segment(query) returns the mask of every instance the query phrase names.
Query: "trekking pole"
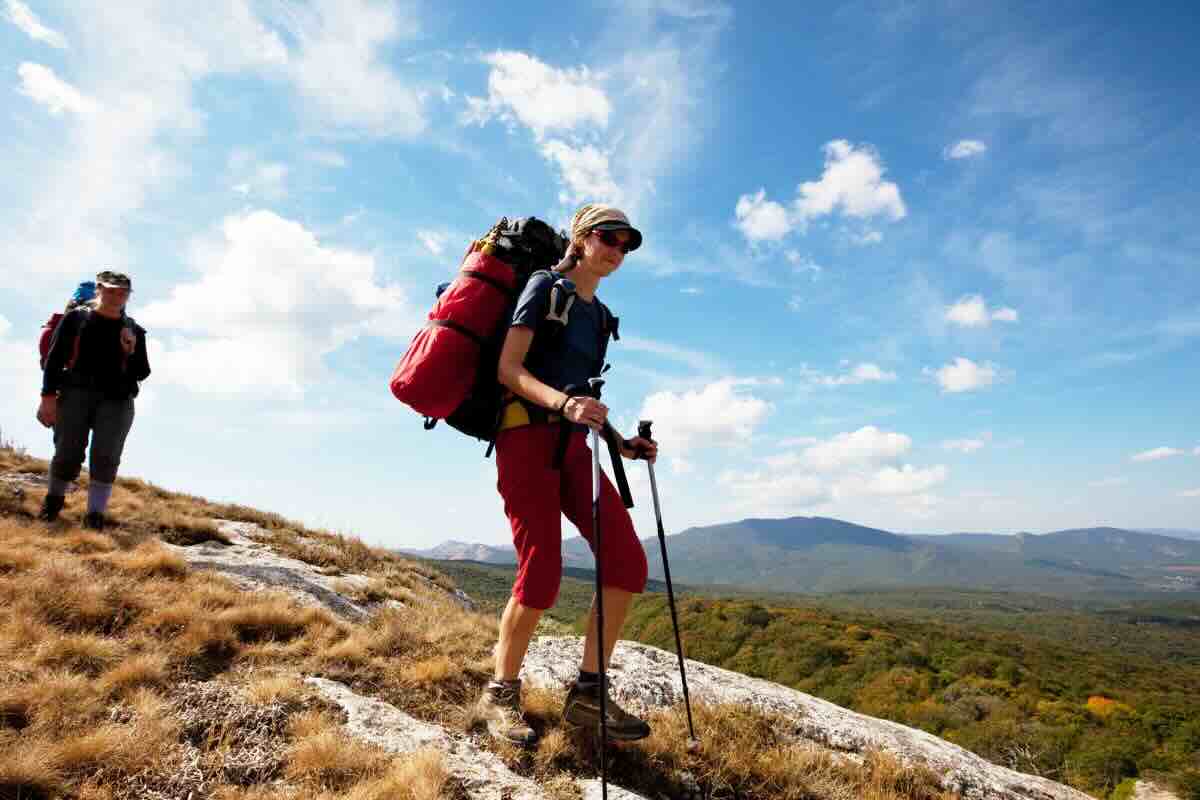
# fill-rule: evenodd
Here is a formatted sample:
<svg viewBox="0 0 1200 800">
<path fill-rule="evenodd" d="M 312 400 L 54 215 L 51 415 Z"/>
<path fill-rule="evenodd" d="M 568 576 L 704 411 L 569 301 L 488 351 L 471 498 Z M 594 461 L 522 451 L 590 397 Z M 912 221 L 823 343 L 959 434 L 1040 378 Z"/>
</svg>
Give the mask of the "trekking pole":
<svg viewBox="0 0 1200 800">
<path fill-rule="evenodd" d="M 599 433 L 593 427 L 590 432 L 592 456 L 592 516 L 595 559 L 598 655 L 598 671 L 600 695 L 600 715 L 601 743 L 600 760 L 602 800 L 607 800 L 607 691 L 605 657 L 605 641 L 602 570 L 602 543 L 599 516 L 599 505 L 601 490 L 601 478 L 599 448 Z M 591 396 L 598 399 L 605 380 L 597 377 L 589 379 L 588 384 Z"/>
<path fill-rule="evenodd" d="M 689 731 L 688 751 L 698 750 L 699 742 L 695 736 L 685 669 L 685 659 L 682 645 L 672 584 L 669 568 L 666 543 L 655 473 L 654 464 L 647 459 L 650 481 L 665 578 L 678 658 Z M 644 439 L 652 440 L 651 430 L 652 422 L 648 420 L 641 420 L 638 426 L 638 436 Z"/>
</svg>

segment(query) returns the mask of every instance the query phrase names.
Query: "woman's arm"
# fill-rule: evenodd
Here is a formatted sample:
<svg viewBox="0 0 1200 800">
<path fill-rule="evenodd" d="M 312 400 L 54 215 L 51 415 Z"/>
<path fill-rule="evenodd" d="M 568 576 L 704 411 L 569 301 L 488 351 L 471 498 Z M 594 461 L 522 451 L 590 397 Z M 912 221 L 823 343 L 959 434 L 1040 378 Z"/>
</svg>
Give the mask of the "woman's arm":
<svg viewBox="0 0 1200 800">
<path fill-rule="evenodd" d="M 509 328 L 500 357 L 497 376 L 500 383 L 514 393 L 539 406 L 561 413 L 571 421 L 598 428 L 604 424 L 608 409 L 598 400 L 585 396 L 570 396 L 540 381 L 525 367 L 524 362 L 533 340 L 534 330 L 526 326 L 520 325 Z"/>
</svg>

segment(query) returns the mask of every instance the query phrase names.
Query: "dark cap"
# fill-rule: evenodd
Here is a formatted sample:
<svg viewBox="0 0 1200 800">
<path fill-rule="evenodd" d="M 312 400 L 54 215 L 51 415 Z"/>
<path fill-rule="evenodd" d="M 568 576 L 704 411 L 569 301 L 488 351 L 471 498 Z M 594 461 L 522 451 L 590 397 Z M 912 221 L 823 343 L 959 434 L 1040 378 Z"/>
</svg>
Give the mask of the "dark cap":
<svg viewBox="0 0 1200 800">
<path fill-rule="evenodd" d="M 96 280 L 96 284 L 101 287 L 114 288 L 122 288 L 132 291 L 131 279 L 125 274 L 107 270 L 97 273 Z"/>
</svg>

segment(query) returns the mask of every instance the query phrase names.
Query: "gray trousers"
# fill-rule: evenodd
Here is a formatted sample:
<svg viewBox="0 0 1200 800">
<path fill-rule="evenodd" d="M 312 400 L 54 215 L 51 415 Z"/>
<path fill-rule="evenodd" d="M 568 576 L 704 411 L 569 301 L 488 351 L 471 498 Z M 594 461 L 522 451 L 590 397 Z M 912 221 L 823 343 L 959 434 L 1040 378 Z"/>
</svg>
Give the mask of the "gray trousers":
<svg viewBox="0 0 1200 800">
<path fill-rule="evenodd" d="M 54 430 L 55 453 L 51 461 L 50 472 L 52 476 L 66 482 L 74 481 L 79 475 L 88 446 L 89 432 L 91 436 L 89 468 L 90 479 L 102 483 L 111 483 L 115 480 L 127 436 L 134 420 L 135 408 L 133 397 L 122 400 L 106 399 L 102 392 L 82 387 L 65 387 L 58 396 L 57 421 Z"/>
</svg>

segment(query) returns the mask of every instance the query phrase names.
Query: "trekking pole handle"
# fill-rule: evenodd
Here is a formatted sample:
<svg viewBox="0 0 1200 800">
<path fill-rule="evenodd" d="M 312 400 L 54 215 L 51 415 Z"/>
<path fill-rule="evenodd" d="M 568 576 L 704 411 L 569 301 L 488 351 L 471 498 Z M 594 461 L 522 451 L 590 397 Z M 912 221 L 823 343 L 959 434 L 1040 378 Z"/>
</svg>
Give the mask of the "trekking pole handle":
<svg viewBox="0 0 1200 800">
<path fill-rule="evenodd" d="M 661 534 L 663 528 L 659 497 L 654 466 L 653 462 L 647 460 L 652 496 L 656 519 L 660 533 Z M 652 440 L 651 429 L 652 421 L 648 420 L 641 420 L 638 424 L 638 436 L 645 439 Z"/>
<path fill-rule="evenodd" d="M 651 430 L 652 421 L 648 420 L 640 420 L 638 424 L 637 435 L 640 438 L 653 441 Z M 645 448 L 640 446 L 635 449 L 635 459 L 645 459 Z"/>
<path fill-rule="evenodd" d="M 599 399 L 601 395 L 601 390 L 605 383 L 605 379 L 598 377 L 588 378 L 588 383 L 589 395 L 594 398 Z"/>
</svg>

